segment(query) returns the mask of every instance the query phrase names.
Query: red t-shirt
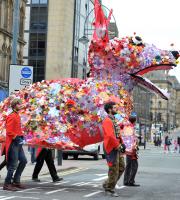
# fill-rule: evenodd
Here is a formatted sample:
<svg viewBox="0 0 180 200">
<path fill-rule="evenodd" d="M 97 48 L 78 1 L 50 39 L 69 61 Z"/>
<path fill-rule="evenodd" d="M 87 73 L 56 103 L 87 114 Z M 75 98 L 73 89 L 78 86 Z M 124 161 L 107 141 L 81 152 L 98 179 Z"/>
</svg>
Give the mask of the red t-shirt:
<svg viewBox="0 0 180 200">
<path fill-rule="evenodd" d="M 116 138 L 114 130 L 114 125 L 112 121 L 109 117 L 106 117 L 103 122 L 102 125 L 104 136 L 104 147 L 107 154 L 108 154 L 114 149 L 118 148 L 118 147 L 120 143 L 118 139 Z"/>
</svg>

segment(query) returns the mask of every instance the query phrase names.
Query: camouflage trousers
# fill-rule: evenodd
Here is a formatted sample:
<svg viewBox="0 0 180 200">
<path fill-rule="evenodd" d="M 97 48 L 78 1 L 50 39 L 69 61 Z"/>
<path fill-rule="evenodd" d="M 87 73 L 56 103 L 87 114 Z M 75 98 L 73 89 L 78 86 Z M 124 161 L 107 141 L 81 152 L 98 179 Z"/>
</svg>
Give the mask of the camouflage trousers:
<svg viewBox="0 0 180 200">
<path fill-rule="evenodd" d="M 114 190 L 115 187 L 118 181 L 123 173 L 125 169 L 125 165 L 124 158 L 122 155 L 121 156 L 119 151 L 117 154 L 116 162 L 111 166 L 109 166 L 108 177 L 108 178 L 103 184 L 103 188 L 106 190 Z"/>
</svg>

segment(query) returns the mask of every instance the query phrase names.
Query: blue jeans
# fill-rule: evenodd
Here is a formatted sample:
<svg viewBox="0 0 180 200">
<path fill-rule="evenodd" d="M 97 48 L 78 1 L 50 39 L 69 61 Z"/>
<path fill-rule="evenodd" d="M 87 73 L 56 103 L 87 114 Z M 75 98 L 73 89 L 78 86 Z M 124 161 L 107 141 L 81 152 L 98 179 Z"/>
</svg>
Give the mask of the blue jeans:
<svg viewBox="0 0 180 200">
<path fill-rule="evenodd" d="M 30 147 L 31 157 L 31 163 L 37 162 L 36 161 L 36 149 L 34 147 Z"/>
<path fill-rule="evenodd" d="M 20 178 L 23 171 L 27 163 L 27 160 L 25 156 L 24 151 L 22 147 L 22 145 L 17 142 L 13 140 L 11 144 L 8 152 L 7 169 L 7 175 L 5 179 L 5 184 L 11 184 L 12 179 L 13 175 L 14 174 L 14 176 L 13 182 L 16 183 L 20 183 Z M 19 164 L 18 162 L 19 160 Z"/>
</svg>

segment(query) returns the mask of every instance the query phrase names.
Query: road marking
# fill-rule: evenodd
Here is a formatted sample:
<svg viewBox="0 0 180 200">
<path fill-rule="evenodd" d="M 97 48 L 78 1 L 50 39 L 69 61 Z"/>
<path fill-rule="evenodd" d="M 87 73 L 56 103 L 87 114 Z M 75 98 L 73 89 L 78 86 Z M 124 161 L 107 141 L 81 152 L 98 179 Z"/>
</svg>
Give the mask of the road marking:
<svg viewBox="0 0 180 200">
<path fill-rule="evenodd" d="M 40 182 L 37 184 L 41 185 L 49 183 L 52 183 L 49 181 L 47 182 Z"/>
<path fill-rule="evenodd" d="M 126 187 L 127 186 L 120 186 L 116 185 L 115 188 L 118 189 L 122 189 Z"/>
<path fill-rule="evenodd" d="M 79 169 L 75 169 L 64 172 L 61 173 L 61 176 L 63 176 L 75 173 L 83 171 L 88 170 L 88 168 L 77 168 Z"/>
<path fill-rule="evenodd" d="M 41 198 L 33 197 L 22 197 L 16 196 L 17 198 L 26 199 L 39 199 Z"/>
<path fill-rule="evenodd" d="M 104 176 L 108 174 L 106 173 L 104 174 L 94 174 L 97 176 Z"/>
<path fill-rule="evenodd" d="M 97 183 L 99 184 L 92 182 L 84 182 L 80 183 L 75 185 L 76 184 L 72 184 L 79 187 L 80 186 L 87 186 L 87 185 L 91 186 L 95 188 L 96 187 L 100 187 L 98 186 L 102 184 L 101 183 Z"/>
<path fill-rule="evenodd" d="M 62 191 L 66 190 L 68 188 L 64 188 L 62 189 L 55 190 L 48 192 L 44 193 L 47 194 L 49 194 L 47 195 L 51 194 Z"/>
<path fill-rule="evenodd" d="M 40 190 L 40 188 L 38 187 L 34 188 L 25 189 L 20 191 L 18 191 L 16 192 L 23 193 L 41 193 L 39 192 L 30 192 L 28 191 L 35 190 Z"/>
<path fill-rule="evenodd" d="M 86 198 L 90 197 L 103 192 L 104 191 L 100 190 L 95 192 L 94 192 L 84 196 Z"/>
<path fill-rule="evenodd" d="M 87 182 L 79 182 L 72 184 L 72 186 L 80 186 L 86 183 Z"/>
<path fill-rule="evenodd" d="M 5 197 L 7 196 L 0 196 L 0 199 Z"/>
<path fill-rule="evenodd" d="M 9 197 L 1 198 L 0 200 L 6 200 L 15 198 L 17 196 L 13 196 Z"/>
<path fill-rule="evenodd" d="M 63 181 L 61 182 L 53 184 L 55 185 L 61 185 L 69 182 L 71 181 Z"/>
<path fill-rule="evenodd" d="M 94 179 L 92 180 L 94 181 L 98 181 L 103 180 L 108 178 L 107 174 L 106 176 Z"/>
</svg>

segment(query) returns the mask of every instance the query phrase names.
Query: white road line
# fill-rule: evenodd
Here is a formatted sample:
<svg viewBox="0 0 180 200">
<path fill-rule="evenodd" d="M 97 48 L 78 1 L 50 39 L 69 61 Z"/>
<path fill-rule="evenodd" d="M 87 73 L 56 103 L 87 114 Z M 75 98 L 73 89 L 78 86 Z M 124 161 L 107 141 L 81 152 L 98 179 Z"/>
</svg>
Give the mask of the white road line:
<svg viewBox="0 0 180 200">
<path fill-rule="evenodd" d="M 41 185 L 49 183 L 52 183 L 49 181 L 47 182 L 40 182 L 37 184 Z"/>
<path fill-rule="evenodd" d="M 17 196 L 13 196 L 9 197 L 1 198 L 0 200 L 4 200 L 13 199 Z"/>
<path fill-rule="evenodd" d="M 61 185 L 69 182 L 71 181 L 63 181 L 61 182 L 53 184 L 55 185 Z"/>
<path fill-rule="evenodd" d="M 85 184 L 87 182 L 79 182 L 72 184 L 72 186 L 79 186 Z"/>
<path fill-rule="evenodd" d="M 104 176 L 108 174 L 106 173 L 104 174 L 94 174 L 97 176 Z"/>
<path fill-rule="evenodd" d="M 106 176 L 94 179 L 92 180 L 95 181 L 100 181 L 108 178 L 107 174 Z"/>
<path fill-rule="evenodd" d="M 26 189 L 19 191 L 16 192 L 23 193 L 39 193 L 41 192 L 36 192 L 32 191 L 34 192 L 30 192 L 28 191 L 35 190 L 39 190 L 41 188 L 35 187 L 37 188 L 32 188 Z"/>
<path fill-rule="evenodd" d="M 94 192 L 84 196 L 86 198 L 90 197 L 103 192 L 104 191 L 100 190 L 95 192 Z"/>
<path fill-rule="evenodd" d="M 120 186 L 116 185 L 115 188 L 118 189 L 122 189 L 126 187 L 127 186 Z"/>
<path fill-rule="evenodd" d="M 55 190 L 48 192 L 44 193 L 47 194 L 49 194 L 47 195 L 51 194 L 62 191 L 66 190 L 68 188 L 64 188 L 62 189 Z"/>
<path fill-rule="evenodd" d="M 62 176 L 71 174 L 83 171 L 87 170 L 89 168 L 77 168 L 79 169 L 71 170 L 66 172 L 62 172 L 61 175 Z"/>
<path fill-rule="evenodd" d="M 0 196 L 0 199 L 5 197 L 7 196 Z"/>
<path fill-rule="evenodd" d="M 16 196 L 17 198 L 26 199 L 32 199 L 37 200 L 35 199 L 39 199 L 41 198 L 31 197 L 22 197 Z"/>
</svg>

